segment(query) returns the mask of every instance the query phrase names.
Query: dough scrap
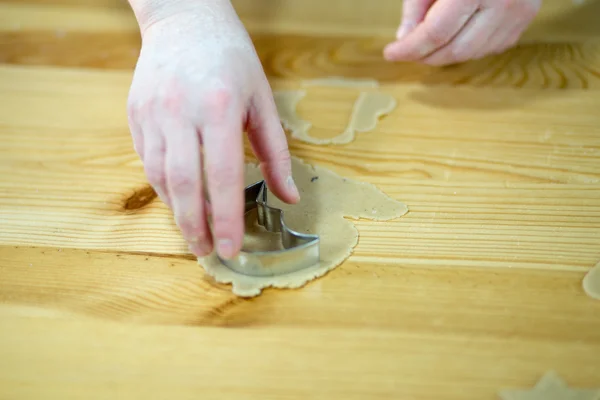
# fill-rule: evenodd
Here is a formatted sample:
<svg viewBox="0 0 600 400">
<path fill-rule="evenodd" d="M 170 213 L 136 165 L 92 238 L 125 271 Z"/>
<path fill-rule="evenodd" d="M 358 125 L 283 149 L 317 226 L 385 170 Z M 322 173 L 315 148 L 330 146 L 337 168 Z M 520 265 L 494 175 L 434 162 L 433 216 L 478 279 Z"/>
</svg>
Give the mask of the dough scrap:
<svg viewBox="0 0 600 400">
<path fill-rule="evenodd" d="M 352 222 L 343 217 L 355 219 L 363 218 L 378 221 L 385 221 L 401 217 L 409 211 L 406 205 L 389 197 L 375 186 L 369 183 L 348 179 L 322 167 L 310 165 L 293 156 L 292 161 L 293 176 L 301 194 L 301 201 L 295 205 L 287 205 L 271 194 L 269 204 L 284 211 L 286 224 L 292 229 L 304 233 L 315 233 L 320 235 L 321 262 L 315 266 L 288 274 L 268 277 L 257 277 L 244 275 L 231 270 L 220 262 L 214 253 L 198 259 L 199 264 L 218 282 L 232 284 L 232 293 L 242 297 L 253 297 L 259 295 L 263 289 L 268 287 L 285 288 L 300 288 L 309 281 L 322 276 L 345 261 L 351 254 L 358 241 L 358 231 Z M 251 226 L 247 225 L 243 248 L 246 252 L 280 248 L 280 235 L 266 232 L 256 226 Z M 245 184 L 248 185 L 264 178 L 256 164 L 248 163 L 245 172 Z M 256 218 L 250 212 L 247 218 Z"/>
<path fill-rule="evenodd" d="M 379 88 L 379 81 L 372 79 L 350 79 L 342 77 L 334 76 L 333 77 L 321 78 L 303 81 L 301 85 L 305 87 L 316 86 L 345 87 L 346 88 Z"/>
<path fill-rule="evenodd" d="M 354 140 L 356 132 L 365 132 L 373 130 L 376 127 L 379 117 L 389 113 L 396 107 L 396 100 L 391 96 L 387 94 L 374 92 L 362 92 L 356 102 L 347 128 L 342 134 L 328 140 L 334 144 L 345 144 Z"/>
<path fill-rule="evenodd" d="M 596 266 L 591 269 L 585 276 L 582 283 L 583 288 L 586 294 L 593 299 L 600 300 L 600 261 Z"/>
<path fill-rule="evenodd" d="M 376 126 L 380 117 L 390 113 L 397 105 L 395 98 L 388 94 L 369 91 L 361 91 L 355 102 L 347 127 L 343 132 L 333 138 L 321 139 L 311 137 L 308 133 L 312 127 L 311 123 L 299 117 L 296 109 L 300 100 L 306 96 L 306 90 L 291 90 L 287 91 L 274 91 L 274 98 L 280 119 L 284 127 L 291 131 L 292 137 L 307 143 L 322 145 L 331 144 L 346 144 L 352 142 L 356 136 L 356 132 L 367 132 L 373 130 Z M 337 77 L 304 81 L 302 86 L 320 86 L 376 88 L 380 86 L 376 80 L 354 80 Z"/>
<path fill-rule="evenodd" d="M 304 90 L 292 90 L 288 91 L 273 91 L 274 99 L 280 119 L 284 127 L 292 132 L 292 137 L 301 138 L 305 136 L 312 126 L 311 122 L 306 121 L 299 117 L 296 111 L 297 105 L 301 99 L 305 97 L 307 92 Z"/>
<path fill-rule="evenodd" d="M 570 389 L 555 371 L 549 371 L 540 379 L 533 389 L 527 390 L 519 390 L 513 389 L 499 391 L 499 397 L 503 400 L 600 400 L 600 389 Z"/>
</svg>

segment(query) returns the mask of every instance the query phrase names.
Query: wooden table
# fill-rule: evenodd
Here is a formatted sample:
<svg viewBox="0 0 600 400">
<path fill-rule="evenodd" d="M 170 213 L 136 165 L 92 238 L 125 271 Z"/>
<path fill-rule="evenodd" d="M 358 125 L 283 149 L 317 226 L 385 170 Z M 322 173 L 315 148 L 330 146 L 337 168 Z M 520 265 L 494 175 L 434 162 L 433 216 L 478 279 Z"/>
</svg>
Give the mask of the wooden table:
<svg viewBox="0 0 600 400">
<path fill-rule="evenodd" d="M 133 15 L 123 0 L 1 0 L 0 5 L 0 399 L 196 399 L 200 398 L 490 400 L 504 387 L 531 387 L 546 370 L 556 370 L 571 386 L 600 387 L 600 302 L 585 296 L 580 284 L 585 273 L 600 260 L 600 6 L 600 2 L 575 3 L 549 0 L 518 48 L 500 55 L 447 68 L 385 63 L 379 54 L 399 19 L 401 2 L 390 0 L 356 0 L 352 10 L 346 0 L 247 0 L 234 3 L 251 32 L 274 87 L 296 85 L 299 79 L 332 76 L 376 78 L 398 101 L 398 108 L 380 122 L 374 132 L 361 134 L 348 146 L 321 147 L 290 141 L 293 154 L 351 177 L 373 183 L 411 208 L 408 215 L 392 223 L 357 222 L 361 240 L 352 257 L 328 275 L 298 290 L 269 290 L 251 300 L 234 297 L 228 286 L 213 283 L 191 257 L 167 209 L 149 189 L 129 135 L 124 108 L 140 41 Z M 354 97 L 351 91 L 328 96 L 325 88 L 308 94 L 298 110 L 322 132 L 342 130 Z"/>
</svg>

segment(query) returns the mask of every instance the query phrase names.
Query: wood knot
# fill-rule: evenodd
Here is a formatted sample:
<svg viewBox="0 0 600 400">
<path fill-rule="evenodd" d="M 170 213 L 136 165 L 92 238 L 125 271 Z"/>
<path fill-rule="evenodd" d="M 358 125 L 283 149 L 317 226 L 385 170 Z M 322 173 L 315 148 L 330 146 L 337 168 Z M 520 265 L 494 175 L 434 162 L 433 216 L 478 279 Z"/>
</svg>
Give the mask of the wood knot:
<svg viewBox="0 0 600 400">
<path fill-rule="evenodd" d="M 151 186 L 148 185 L 136 190 L 135 190 L 133 194 L 126 199 L 123 204 L 123 211 L 133 211 L 138 210 L 150 204 L 153 200 L 157 198 L 157 194 Z"/>
</svg>

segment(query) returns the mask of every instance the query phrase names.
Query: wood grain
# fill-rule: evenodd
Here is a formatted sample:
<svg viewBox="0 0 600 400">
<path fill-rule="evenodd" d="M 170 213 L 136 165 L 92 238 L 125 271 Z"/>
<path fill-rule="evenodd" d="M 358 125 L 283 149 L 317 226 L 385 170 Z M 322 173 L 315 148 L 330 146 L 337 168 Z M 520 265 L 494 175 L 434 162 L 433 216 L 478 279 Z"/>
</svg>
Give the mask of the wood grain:
<svg viewBox="0 0 600 400">
<path fill-rule="evenodd" d="M 495 390 L 502 385 L 520 385 L 550 367 L 555 368 L 573 384 L 590 385 L 598 381 L 596 356 L 600 350 L 600 323 L 597 306 L 580 291 L 580 273 L 504 269 L 491 272 L 461 268 L 400 268 L 387 264 L 349 263 L 302 290 L 266 294 L 255 300 L 233 298 L 230 293 L 205 281 L 195 262 L 175 258 L 63 249 L 31 248 L 6 248 L 2 253 L 0 299 L 11 306 L 0 307 L 4 335 L 0 345 L 0 354 L 5 363 L 0 368 L 0 395 L 16 398 L 55 396 L 74 398 L 88 391 L 92 399 L 117 394 L 130 398 L 167 395 L 188 399 L 199 392 L 208 397 L 223 395 L 256 398 L 290 398 L 344 396 L 351 398 L 391 398 L 399 396 L 452 399 L 493 398 Z M 62 356 L 51 365 L 40 358 L 51 348 Z M 62 382 L 70 376 L 78 376 L 66 392 Z M 21 364 L 25 353 L 36 362 Z M 29 386 L 16 385 L 26 375 Z M 514 293 L 527 293 L 526 302 Z M 314 380 L 320 381 L 320 388 L 314 388 Z M 85 364 L 87 373 L 79 371 Z"/>
<path fill-rule="evenodd" d="M 148 185 L 128 132 L 125 103 L 141 41 L 134 18 L 124 0 L 0 0 L 0 337 L 0 399 L 161 398 L 335 399 L 493 400 L 500 388 L 532 386 L 546 370 L 555 369 L 571 386 L 600 387 L 600 302 L 585 296 L 580 280 L 600 259 L 600 37 L 597 21 L 600 3 L 548 0 L 518 47 L 500 55 L 445 68 L 384 63 L 380 52 L 399 20 L 401 3 L 395 0 L 357 0 L 350 9 L 345 1 L 239 0 L 233 2 L 247 25 L 274 90 L 298 88 L 302 79 L 332 76 L 377 78 L 398 103 L 397 109 L 380 120 L 374 132 L 359 133 L 355 142 L 345 146 L 314 146 L 290 139 L 292 154 L 350 177 L 373 183 L 409 206 L 409 214 L 393 222 L 356 221 L 361 236 L 352 258 L 330 273 L 299 290 L 266 290 L 260 297 L 248 300 L 233 296 L 229 287 L 211 281 L 190 254 L 167 209 Z M 332 136 L 344 129 L 358 89 L 311 87 L 297 109 L 302 117 L 312 122 L 314 135 Z"/>
<path fill-rule="evenodd" d="M 402 13 L 402 0 L 353 0 L 352 7 L 347 7 L 347 0 L 330 0 L 325 3 L 319 0 L 231 0 L 245 25 L 254 32 L 300 34 L 316 37 L 324 35 L 359 35 L 364 37 L 381 36 L 392 39 L 398 26 Z M 27 29 L 44 27 L 79 31 L 138 30 L 127 0 L 0 0 L 0 29 Z M 600 5 L 598 0 L 567 1 L 559 0 L 543 0 L 540 12 L 523 36 L 522 41 L 562 42 L 600 37 L 600 26 L 596 23 Z"/>
<path fill-rule="evenodd" d="M 382 59 L 382 50 L 388 40 L 377 38 L 364 38 L 353 36 L 331 36 L 316 38 L 297 35 L 276 35 L 255 33 L 252 37 L 266 72 L 270 77 L 294 80 L 327 77 L 334 75 L 356 78 L 373 78 L 386 83 L 421 83 L 433 86 L 445 85 L 479 87 L 499 87 L 545 89 L 600 89 L 600 39 L 569 43 L 524 43 L 502 54 L 443 68 L 422 66 L 414 63 L 391 64 Z M 130 70 L 135 66 L 141 43 L 138 32 L 67 32 L 59 29 L 48 31 L 0 32 L 0 57 L 5 64 L 105 69 Z M 78 51 L 72 54 L 75 47 Z"/>
<path fill-rule="evenodd" d="M 336 148 L 311 146 L 291 140 L 293 153 L 346 175 L 375 183 L 390 195 L 410 205 L 410 216 L 386 224 L 361 221 L 361 245 L 356 249 L 359 257 L 389 257 L 398 262 L 442 258 L 468 264 L 485 260 L 513 266 L 589 265 L 598 254 L 594 245 L 600 239 L 600 205 L 592 200 L 600 197 L 600 140 L 597 115 L 598 99 L 592 91 L 568 101 L 570 93 L 536 104 L 522 104 L 523 95 L 514 103 L 514 92 L 494 90 L 493 106 L 505 104 L 501 115 L 505 123 L 493 123 L 482 134 L 481 125 L 498 119 L 500 110 L 456 110 L 463 98 L 482 107 L 491 94 L 480 90 L 458 91 L 444 88 L 429 96 L 438 103 L 453 97 L 455 107 L 449 110 L 416 101 L 422 88 L 399 85 L 384 87 L 402 103 L 399 110 L 380 122 L 376 134 L 361 134 L 353 144 Z M 130 73 L 79 72 L 36 68 L 32 70 L 7 67 L 1 69 L 4 92 L 10 94 L 0 110 L 0 117 L 12 123 L 0 135 L 3 144 L 1 169 L 4 178 L 0 185 L 9 196 L 2 200 L 5 225 L 0 237 L 4 243 L 36 245 L 44 244 L 137 251 L 188 252 L 167 210 L 161 202 L 151 202 L 137 212 L 127 212 L 126 204 L 147 185 L 139 159 L 132 149 L 123 106 L 117 108 L 113 99 L 126 97 Z M 337 112 L 352 104 L 358 90 L 335 90 L 336 96 L 318 96 L 320 90 L 307 97 L 300 111 L 321 130 L 344 130 L 346 120 Z M 501 238 L 503 245 L 490 250 L 490 244 Z M 76 114 L 71 111 L 84 102 L 88 106 Z M 295 87 L 293 83 L 274 83 L 274 87 Z M 568 121 L 575 116 L 580 127 L 571 127 Z M 72 203 L 78 203 L 79 216 L 73 216 Z M 555 110 L 560 108 L 569 113 L 569 120 Z M 483 234 L 474 240 L 473 231 Z M 546 252 L 551 245 L 556 253 Z M 40 149 L 40 137 L 45 138 Z"/>
<path fill-rule="evenodd" d="M 384 81 L 500 87 L 564 88 L 600 88 L 600 30 L 594 19 L 600 12 L 600 1 L 588 1 L 578 6 L 553 1 L 545 2 L 540 14 L 530 29 L 536 35 L 526 34 L 519 46 L 502 54 L 445 68 L 425 68 L 416 64 L 389 64 L 382 59 L 382 49 L 390 39 L 390 34 L 377 35 L 382 25 L 381 18 L 392 18 L 388 24 L 391 33 L 397 22 L 396 14 L 402 2 L 379 0 L 381 9 L 371 7 L 370 2 L 363 1 L 350 13 L 328 14 L 314 4 L 282 0 L 256 3 L 243 0 L 236 3 L 238 11 L 251 30 L 252 36 L 266 71 L 270 76 L 293 79 L 329 76 L 335 74 L 351 77 L 369 77 Z M 134 68 L 141 42 L 135 19 L 125 1 L 105 0 L 68 1 L 51 5 L 30 0 L 23 3 L 0 2 L 0 9 L 5 17 L 0 20 L 0 58 L 6 63 L 95 68 L 128 69 Z M 315 20 L 334 25 L 359 26 L 370 23 L 366 36 L 359 28 L 314 36 L 305 30 L 323 32 L 322 28 L 311 27 Z M 276 35 L 267 28 L 267 17 L 277 21 Z M 330 12 L 346 8 L 331 3 Z M 284 30 L 295 24 L 305 27 L 299 30 Z M 573 34 L 577 29 L 587 29 L 578 36 Z"/>
</svg>

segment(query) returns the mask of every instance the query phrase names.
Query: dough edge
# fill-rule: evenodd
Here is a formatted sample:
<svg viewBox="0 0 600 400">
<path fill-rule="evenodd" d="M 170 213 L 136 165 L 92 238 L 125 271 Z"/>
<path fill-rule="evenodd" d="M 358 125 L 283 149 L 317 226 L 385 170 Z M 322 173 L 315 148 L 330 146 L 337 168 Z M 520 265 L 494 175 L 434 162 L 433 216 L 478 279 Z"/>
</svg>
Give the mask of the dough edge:
<svg viewBox="0 0 600 400">
<path fill-rule="evenodd" d="M 600 300 L 600 262 L 599 262 L 587 272 L 582 281 L 582 285 L 583 289 L 587 296 L 591 298 L 596 300 Z"/>
<path fill-rule="evenodd" d="M 306 143 L 318 145 L 343 145 L 348 144 L 356 140 L 357 133 L 364 133 L 372 131 L 376 128 L 380 119 L 384 116 L 388 115 L 397 107 L 398 103 L 396 99 L 392 95 L 386 94 L 388 97 L 388 104 L 378 110 L 373 114 L 374 122 L 368 125 L 367 129 L 357 129 L 356 125 L 359 125 L 355 119 L 360 112 L 363 103 L 370 93 L 364 89 L 374 89 L 380 87 L 379 82 L 373 79 L 368 79 L 346 78 L 338 76 L 327 77 L 301 81 L 302 87 L 321 86 L 353 88 L 363 88 L 354 103 L 346 128 L 339 134 L 331 138 L 322 139 L 313 137 L 309 133 L 312 127 L 312 122 L 303 119 L 298 115 L 297 110 L 298 103 L 307 95 L 307 91 L 302 89 L 292 90 L 275 90 L 274 93 L 278 107 L 282 107 L 285 103 L 285 109 L 295 117 L 288 120 L 287 116 L 280 114 L 280 121 L 285 129 L 290 131 L 292 137 Z M 291 100 L 288 104 L 284 102 L 278 104 L 277 100 L 283 101 L 288 95 Z M 384 93 L 375 92 L 380 95 L 384 95 Z"/>
<path fill-rule="evenodd" d="M 270 287 L 284 289 L 297 289 L 303 287 L 309 282 L 321 277 L 342 264 L 352 255 L 359 241 L 360 233 L 354 224 L 351 225 L 356 234 L 346 253 L 336 261 L 329 264 L 320 264 L 298 271 L 286 274 L 266 277 L 258 277 L 239 274 L 221 263 L 218 259 L 215 252 L 205 257 L 198 257 L 197 261 L 207 274 L 219 283 L 232 285 L 231 289 L 234 294 L 241 297 L 254 297 L 260 295 L 263 290 Z M 398 204 L 398 213 L 394 216 L 384 218 L 377 216 L 362 218 L 357 215 L 343 215 L 343 218 L 355 221 L 363 219 L 379 222 L 389 221 L 401 218 L 410 211 L 406 203 L 393 199 Z M 369 182 L 365 182 L 350 178 L 343 178 L 363 185 L 367 185 L 382 195 L 391 199 L 386 193 L 377 186 Z M 315 172 L 317 167 L 297 157 L 291 157 L 311 170 Z M 258 162 L 247 162 L 245 167 L 256 167 Z M 326 169 L 327 173 L 341 176 L 333 171 Z"/>
</svg>

